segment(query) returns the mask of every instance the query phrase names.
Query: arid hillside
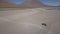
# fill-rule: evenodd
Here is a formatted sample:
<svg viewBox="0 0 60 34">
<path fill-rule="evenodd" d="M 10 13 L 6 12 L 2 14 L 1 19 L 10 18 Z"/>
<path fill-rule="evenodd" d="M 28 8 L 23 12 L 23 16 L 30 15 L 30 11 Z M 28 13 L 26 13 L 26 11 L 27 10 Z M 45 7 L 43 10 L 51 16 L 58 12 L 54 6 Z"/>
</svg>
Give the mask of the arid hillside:
<svg viewBox="0 0 60 34">
<path fill-rule="evenodd" d="M 35 8 L 42 7 L 46 6 L 42 3 L 36 0 L 27 0 L 23 3 L 18 5 L 11 3 L 10 3 L 6 1 L 4 2 L 5 1 L 0 2 L 0 7 L 14 7 L 25 8 Z"/>
<path fill-rule="evenodd" d="M 60 6 L 50 6 L 46 5 L 39 1 L 35 0 L 25 0 L 25 2 L 21 4 L 18 4 L 10 3 L 6 0 L 7 1 L 3 0 L 1 1 L 0 2 L 0 8 L 41 8 L 50 9 L 59 8 L 60 10 Z"/>
</svg>

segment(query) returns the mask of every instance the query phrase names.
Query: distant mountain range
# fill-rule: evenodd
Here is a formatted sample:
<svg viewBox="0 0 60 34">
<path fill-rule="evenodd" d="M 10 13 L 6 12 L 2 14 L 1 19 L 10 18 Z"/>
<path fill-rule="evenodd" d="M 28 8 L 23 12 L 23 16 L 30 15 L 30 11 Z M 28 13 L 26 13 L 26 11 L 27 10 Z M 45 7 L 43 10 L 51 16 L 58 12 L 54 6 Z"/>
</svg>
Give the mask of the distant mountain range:
<svg viewBox="0 0 60 34">
<path fill-rule="evenodd" d="M 0 8 L 38 8 L 41 7 L 39 8 L 46 7 L 60 7 L 60 6 L 48 6 L 43 4 L 43 3 L 36 0 L 26 0 L 24 3 L 20 4 L 17 5 L 17 4 L 10 3 L 6 1 L 4 1 L 0 2 Z M 0 0 L 0 1 L 1 1 L 2 0 Z"/>
<path fill-rule="evenodd" d="M 38 7 L 44 7 L 44 3 L 43 5 L 42 3 L 37 1 L 38 0 L 27 0 L 23 3 L 18 5 L 11 3 L 4 1 L 6 2 L 2 1 L 4 2 L 0 2 L 0 6 L 1 5 L 0 7 L 22 7 L 22 8 L 25 7 L 23 8 L 28 7 L 26 8 L 30 7 L 28 8 L 35 7 L 33 8 Z"/>
</svg>

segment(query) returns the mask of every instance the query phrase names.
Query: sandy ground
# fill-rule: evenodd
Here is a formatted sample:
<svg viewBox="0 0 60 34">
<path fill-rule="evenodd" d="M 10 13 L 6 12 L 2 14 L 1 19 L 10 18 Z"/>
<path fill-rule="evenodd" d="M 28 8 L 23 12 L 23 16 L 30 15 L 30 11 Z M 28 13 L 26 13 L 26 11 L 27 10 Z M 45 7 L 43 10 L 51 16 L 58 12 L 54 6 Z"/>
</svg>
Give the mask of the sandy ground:
<svg viewBox="0 0 60 34">
<path fill-rule="evenodd" d="M 34 8 L 36 9 L 31 9 L 17 10 L 12 10 L 4 11 L 0 11 L 0 34 L 60 34 L 60 12 L 52 12 L 51 10 L 51 12 L 44 9 L 38 8 Z M 42 25 L 43 22 L 44 24 L 45 22 L 46 26 Z"/>
</svg>

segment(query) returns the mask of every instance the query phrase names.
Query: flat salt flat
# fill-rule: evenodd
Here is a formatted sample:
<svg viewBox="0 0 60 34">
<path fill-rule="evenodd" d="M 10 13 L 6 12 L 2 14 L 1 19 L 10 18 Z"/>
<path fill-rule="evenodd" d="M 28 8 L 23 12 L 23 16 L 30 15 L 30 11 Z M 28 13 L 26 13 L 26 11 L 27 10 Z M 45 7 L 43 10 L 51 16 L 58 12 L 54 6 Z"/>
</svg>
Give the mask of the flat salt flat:
<svg viewBox="0 0 60 34">
<path fill-rule="evenodd" d="M 56 12 L 50 11 L 40 8 L 33 8 L 35 9 L 31 9 L 17 10 L 10 10 L 4 11 L 0 11 L 0 34 L 60 34 L 60 12 Z M 42 25 L 42 23 L 45 23 L 47 26 Z"/>
</svg>

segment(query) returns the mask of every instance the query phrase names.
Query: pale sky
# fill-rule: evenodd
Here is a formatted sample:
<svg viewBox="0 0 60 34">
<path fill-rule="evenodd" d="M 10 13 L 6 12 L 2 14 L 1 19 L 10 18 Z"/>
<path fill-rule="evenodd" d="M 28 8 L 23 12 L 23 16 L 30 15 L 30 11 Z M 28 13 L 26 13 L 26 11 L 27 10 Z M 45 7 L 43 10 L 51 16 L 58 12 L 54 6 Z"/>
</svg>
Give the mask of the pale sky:
<svg viewBox="0 0 60 34">
<path fill-rule="evenodd" d="M 47 5 L 56 6 L 60 5 L 60 0 L 39 0 L 42 2 Z"/>
</svg>

